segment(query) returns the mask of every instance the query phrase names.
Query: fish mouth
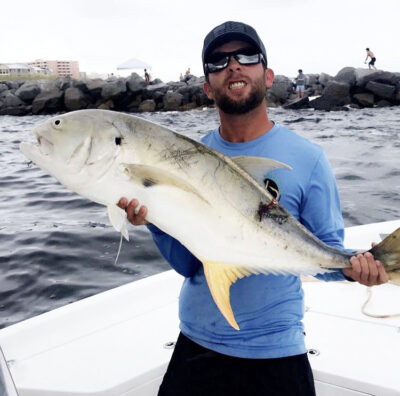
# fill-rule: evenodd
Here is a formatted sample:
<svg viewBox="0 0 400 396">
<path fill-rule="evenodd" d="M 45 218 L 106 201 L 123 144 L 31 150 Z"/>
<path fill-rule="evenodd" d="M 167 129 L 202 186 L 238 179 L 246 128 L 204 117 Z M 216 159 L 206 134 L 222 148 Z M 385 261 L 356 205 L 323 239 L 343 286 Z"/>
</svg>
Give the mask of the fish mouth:
<svg viewBox="0 0 400 396">
<path fill-rule="evenodd" d="M 36 138 L 38 145 L 39 151 L 44 155 L 48 155 L 53 152 L 54 144 L 49 140 L 43 136 L 36 133 Z"/>
</svg>

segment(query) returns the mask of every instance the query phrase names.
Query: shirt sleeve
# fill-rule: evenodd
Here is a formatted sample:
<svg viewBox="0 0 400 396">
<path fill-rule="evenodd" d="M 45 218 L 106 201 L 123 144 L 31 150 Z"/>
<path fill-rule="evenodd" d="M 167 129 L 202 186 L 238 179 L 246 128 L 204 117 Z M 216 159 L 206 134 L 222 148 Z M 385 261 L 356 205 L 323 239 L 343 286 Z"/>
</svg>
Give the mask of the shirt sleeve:
<svg viewBox="0 0 400 396">
<path fill-rule="evenodd" d="M 301 207 L 300 218 L 300 222 L 322 241 L 331 246 L 344 250 L 343 246 L 344 232 L 344 225 L 336 181 L 331 167 L 324 153 L 322 152 L 314 168 L 309 181 Z M 316 275 L 316 278 L 327 281 L 341 281 L 346 279 L 341 269 L 328 273 Z"/>
<path fill-rule="evenodd" d="M 152 224 L 146 226 L 151 232 L 153 239 L 161 254 L 173 268 L 176 271 L 181 275 L 185 277 L 190 277 L 195 274 L 201 265 L 201 262 L 185 247 L 178 241 Z"/>
</svg>

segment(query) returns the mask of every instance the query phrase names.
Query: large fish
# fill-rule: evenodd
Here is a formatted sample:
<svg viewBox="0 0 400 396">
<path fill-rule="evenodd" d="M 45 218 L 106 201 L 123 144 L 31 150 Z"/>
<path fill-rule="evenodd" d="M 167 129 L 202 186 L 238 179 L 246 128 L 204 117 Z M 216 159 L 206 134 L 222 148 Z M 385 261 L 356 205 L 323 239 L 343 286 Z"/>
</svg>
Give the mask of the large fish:
<svg viewBox="0 0 400 396">
<path fill-rule="evenodd" d="M 230 285 L 241 277 L 263 273 L 309 275 L 320 274 L 334 269 L 349 267 L 349 254 L 324 244 L 297 221 L 260 185 L 262 176 L 267 170 L 290 167 L 277 161 L 256 157 L 228 157 L 202 144 L 149 121 L 126 114 L 102 110 L 82 110 L 50 118 L 33 130 L 38 144 L 21 143 L 20 150 L 34 163 L 51 174 L 69 189 L 93 201 L 107 206 L 110 220 L 114 227 L 127 238 L 126 213 L 116 205 L 121 197 L 135 198 L 148 207 L 147 220 L 178 240 L 202 262 L 209 289 L 216 304 L 226 319 L 235 329 L 239 329 L 231 308 L 229 295 Z M 372 254 L 381 261 L 388 272 L 400 269 L 400 228 L 371 250 Z"/>
</svg>

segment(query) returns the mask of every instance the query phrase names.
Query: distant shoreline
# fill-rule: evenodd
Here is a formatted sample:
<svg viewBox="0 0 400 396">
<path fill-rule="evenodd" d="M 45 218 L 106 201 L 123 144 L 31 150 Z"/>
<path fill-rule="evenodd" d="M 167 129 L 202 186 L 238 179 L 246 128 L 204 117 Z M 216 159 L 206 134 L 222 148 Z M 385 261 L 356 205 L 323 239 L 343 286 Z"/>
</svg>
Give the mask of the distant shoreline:
<svg viewBox="0 0 400 396">
<path fill-rule="evenodd" d="M 17 116 L 60 113 L 83 109 L 105 109 L 131 112 L 182 111 L 214 106 L 213 101 L 207 98 L 203 91 L 204 77 L 190 76 L 186 82 L 171 82 L 165 83 L 158 79 L 148 83 L 135 72 L 130 77 L 112 77 L 106 80 L 98 79 L 77 80 L 70 78 L 64 78 L 33 80 L 4 80 L 0 79 L 0 115 L 12 115 Z M 287 109 L 295 109 L 310 108 L 329 111 L 346 110 L 350 107 L 354 108 L 400 106 L 400 73 L 349 67 L 344 67 L 334 77 L 324 73 L 307 75 L 305 98 L 295 100 L 295 84 L 291 78 L 281 75 L 275 76 L 274 84 L 267 92 L 266 98 L 267 106 L 272 107 L 282 106 Z"/>
</svg>

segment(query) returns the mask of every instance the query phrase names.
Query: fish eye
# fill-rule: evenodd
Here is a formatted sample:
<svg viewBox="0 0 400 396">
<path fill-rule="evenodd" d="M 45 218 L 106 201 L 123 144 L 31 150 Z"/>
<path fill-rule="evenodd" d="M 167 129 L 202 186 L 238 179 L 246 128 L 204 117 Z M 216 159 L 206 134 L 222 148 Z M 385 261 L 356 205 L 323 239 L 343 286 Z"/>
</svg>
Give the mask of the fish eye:
<svg viewBox="0 0 400 396">
<path fill-rule="evenodd" d="M 117 145 L 121 145 L 122 139 L 121 137 L 116 137 L 115 140 L 115 144 Z"/>
<path fill-rule="evenodd" d="M 60 119 L 56 119 L 53 123 L 55 127 L 59 127 L 61 124 L 61 120 Z"/>
</svg>

